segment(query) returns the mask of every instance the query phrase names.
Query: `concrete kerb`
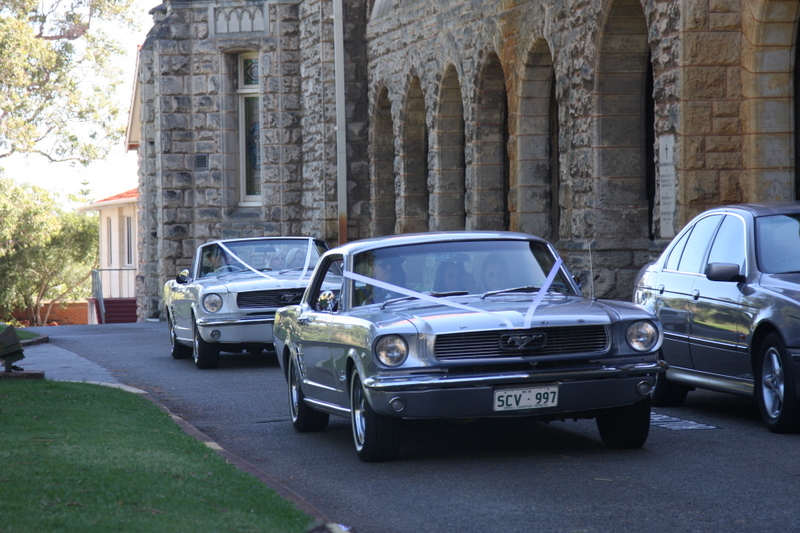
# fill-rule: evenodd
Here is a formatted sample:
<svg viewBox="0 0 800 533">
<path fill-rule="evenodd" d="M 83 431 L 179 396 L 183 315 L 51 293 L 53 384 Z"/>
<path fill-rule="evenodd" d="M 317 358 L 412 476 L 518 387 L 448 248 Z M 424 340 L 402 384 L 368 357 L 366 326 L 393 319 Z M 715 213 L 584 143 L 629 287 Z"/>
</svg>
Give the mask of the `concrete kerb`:
<svg viewBox="0 0 800 533">
<path fill-rule="evenodd" d="M 146 391 L 117 382 L 88 381 L 84 380 L 80 382 L 115 388 L 139 395 L 152 403 L 166 414 L 188 435 L 193 437 L 207 446 L 226 459 L 226 461 L 242 471 L 254 476 L 280 496 L 290 501 L 316 521 L 307 532 L 312 533 L 353 533 L 352 529 L 347 526 L 334 523 L 319 510 L 299 495 L 265 472 L 240 457 L 227 451 L 205 434 L 188 422 L 172 412 Z M 46 335 L 31 339 L 21 340 L 22 348 L 50 342 Z M 77 354 L 72 354 L 77 358 L 82 358 Z"/>
</svg>

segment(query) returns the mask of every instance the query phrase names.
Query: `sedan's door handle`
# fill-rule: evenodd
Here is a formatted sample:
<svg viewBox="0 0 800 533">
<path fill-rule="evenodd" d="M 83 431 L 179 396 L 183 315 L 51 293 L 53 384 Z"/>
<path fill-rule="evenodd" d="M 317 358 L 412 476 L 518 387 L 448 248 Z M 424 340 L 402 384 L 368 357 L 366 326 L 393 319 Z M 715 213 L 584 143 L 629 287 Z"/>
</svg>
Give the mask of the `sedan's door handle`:
<svg viewBox="0 0 800 533">
<path fill-rule="evenodd" d="M 700 291 L 696 289 L 692 291 L 692 296 L 695 301 L 699 299 L 700 295 Z"/>
<path fill-rule="evenodd" d="M 310 323 L 310 319 L 306 317 L 301 317 L 297 319 L 297 323 L 302 326 L 305 326 L 309 324 Z"/>
</svg>

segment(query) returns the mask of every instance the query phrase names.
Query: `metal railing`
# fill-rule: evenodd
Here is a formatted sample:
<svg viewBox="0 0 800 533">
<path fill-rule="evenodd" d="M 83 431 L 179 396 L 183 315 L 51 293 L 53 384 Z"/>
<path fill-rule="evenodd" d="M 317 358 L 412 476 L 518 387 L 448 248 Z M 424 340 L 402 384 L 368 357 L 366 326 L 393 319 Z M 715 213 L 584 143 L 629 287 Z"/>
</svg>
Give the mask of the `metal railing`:
<svg viewBox="0 0 800 533">
<path fill-rule="evenodd" d="M 133 298 L 136 296 L 135 291 L 135 284 L 136 268 L 125 268 L 121 269 L 92 269 L 92 298 L 97 300 L 100 314 L 98 318 L 98 323 L 103 324 L 106 322 L 105 313 L 105 298 Z"/>
</svg>

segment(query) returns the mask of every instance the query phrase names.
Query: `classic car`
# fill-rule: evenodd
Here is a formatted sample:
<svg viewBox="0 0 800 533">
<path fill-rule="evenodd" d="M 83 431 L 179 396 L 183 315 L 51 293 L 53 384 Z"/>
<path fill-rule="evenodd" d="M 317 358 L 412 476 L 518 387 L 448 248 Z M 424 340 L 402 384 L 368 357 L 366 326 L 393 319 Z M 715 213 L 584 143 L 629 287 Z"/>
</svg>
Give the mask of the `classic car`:
<svg viewBox="0 0 800 533">
<path fill-rule="evenodd" d="M 584 297 L 554 248 L 547 241 L 523 233 L 475 231 L 400 235 L 352 242 L 326 252 L 318 264 L 301 303 L 278 310 L 275 321 L 275 349 L 288 384 L 289 411 L 293 427 L 300 432 L 325 430 L 331 414 L 350 417 L 355 451 L 364 462 L 388 460 L 399 454 L 402 419 L 471 419 L 489 417 L 533 417 L 543 420 L 595 418 L 603 444 L 616 448 L 640 448 L 647 439 L 650 421 L 650 396 L 657 374 L 665 369 L 658 356 L 663 334 L 655 315 L 629 302 L 598 301 Z"/>
<path fill-rule="evenodd" d="M 328 248 L 324 241 L 305 237 L 275 237 L 222 240 L 207 243 L 197 248 L 190 268 L 182 270 L 175 279 L 167 282 L 164 288 L 164 299 L 172 356 L 177 359 L 193 357 L 197 368 L 215 368 L 220 364 L 220 351 L 259 353 L 273 348 L 272 326 L 276 309 L 300 301 L 314 267 L 319 258 Z"/>
<path fill-rule="evenodd" d="M 652 310 L 661 319 L 665 332 L 662 354 L 670 369 L 658 378 L 653 398 L 657 406 L 680 406 L 690 390 L 696 388 L 720 391 L 755 398 L 763 421 L 772 432 L 800 432 L 800 256 L 800 203 L 787 203 L 743 204 L 710 209 L 695 217 L 668 245 L 658 260 L 642 269 L 635 283 L 634 301 Z"/>
</svg>

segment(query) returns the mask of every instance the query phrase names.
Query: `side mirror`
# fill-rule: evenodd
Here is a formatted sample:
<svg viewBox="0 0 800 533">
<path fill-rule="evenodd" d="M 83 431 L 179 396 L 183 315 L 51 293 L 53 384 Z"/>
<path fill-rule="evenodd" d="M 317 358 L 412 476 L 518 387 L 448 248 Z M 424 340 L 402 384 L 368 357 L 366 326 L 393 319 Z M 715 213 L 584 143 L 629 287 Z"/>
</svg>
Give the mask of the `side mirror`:
<svg viewBox="0 0 800 533">
<path fill-rule="evenodd" d="M 183 269 L 176 277 L 176 281 L 180 284 L 184 284 L 188 281 L 190 273 L 188 269 Z"/>
<path fill-rule="evenodd" d="M 327 290 L 322 292 L 319 296 L 317 300 L 317 310 L 321 311 L 332 312 L 335 310 L 337 301 L 334 292 Z"/>
<path fill-rule="evenodd" d="M 736 264 L 726 263 L 709 263 L 706 268 L 705 274 L 708 279 L 712 281 L 729 282 L 737 282 L 744 281 L 745 277 L 740 274 L 740 266 Z"/>
</svg>

